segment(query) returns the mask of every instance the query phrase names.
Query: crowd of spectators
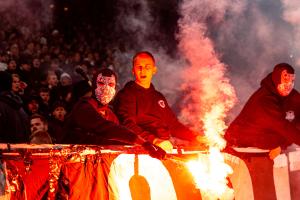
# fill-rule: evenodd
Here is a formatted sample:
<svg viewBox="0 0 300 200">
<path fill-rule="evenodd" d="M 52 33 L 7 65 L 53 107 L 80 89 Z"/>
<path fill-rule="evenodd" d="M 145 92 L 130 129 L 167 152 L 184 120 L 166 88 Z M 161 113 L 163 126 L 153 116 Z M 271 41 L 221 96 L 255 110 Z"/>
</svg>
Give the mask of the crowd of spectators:
<svg viewBox="0 0 300 200">
<path fill-rule="evenodd" d="M 77 27 L 77 32 L 73 34 L 73 38 L 68 38 L 62 33 L 54 28 L 36 32 L 32 32 L 24 26 L 18 27 L 13 26 L 7 21 L 4 20 L 0 22 L 0 71 L 8 72 L 12 77 L 11 87 L 9 92 L 21 102 L 21 106 L 28 116 L 28 126 L 30 126 L 30 117 L 37 114 L 41 115 L 48 121 L 48 131 L 51 137 L 52 143 L 60 143 L 61 139 L 61 132 L 65 116 L 69 113 L 75 103 L 84 92 L 85 86 L 83 82 L 91 79 L 98 70 L 104 67 L 115 68 L 114 53 L 115 49 L 113 45 L 104 42 L 104 40 L 96 36 L 89 26 Z M 28 142 L 30 138 L 30 131 L 27 138 L 18 142 Z M 0 142 L 14 142 L 14 140 L 8 139 Z"/>
</svg>

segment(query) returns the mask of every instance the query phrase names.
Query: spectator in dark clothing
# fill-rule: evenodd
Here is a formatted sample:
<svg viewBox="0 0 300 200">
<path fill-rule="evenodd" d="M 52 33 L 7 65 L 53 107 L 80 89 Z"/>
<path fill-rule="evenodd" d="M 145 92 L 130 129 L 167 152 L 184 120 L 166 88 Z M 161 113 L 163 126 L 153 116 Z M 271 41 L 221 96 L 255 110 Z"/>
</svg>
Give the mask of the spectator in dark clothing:
<svg viewBox="0 0 300 200">
<path fill-rule="evenodd" d="M 28 142 L 29 136 L 29 121 L 28 116 L 25 112 L 22 107 L 22 102 L 20 98 L 16 98 L 16 95 L 13 95 L 11 91 L 12 82 L 12 78 L 10 74 L 6 72 L 0 72 L 0 142 L 5 143 L 23 143 Z"/>
<path fill-rule="evenodd" d="M 41 101 L 39 96 L 35 94 L 31 94 L 30 96 L 25 99 L 25 108 L 29 116 L 31 116 L 33 114 L 42 114 L 40 110 L 40 101 Z"/>
<path fill-rule="evenodd" d="M 10 59 L 8 62 L 7 66 L 7 70 L 6 71 L 12 74 L 15 73 L 17 73 L 17 64 L 15 60 L 14 59 Z"/>
<path fill-rule="evenodd" d="M 63 135 L 63 127 L 65 119 L 66 113 L 67 115 L 66 105 L 65 103 L 61 101 L 58 101 L 54 103 L 51 109 L 51 118 L 50 118 L 48 123 L 49 125 L 49 132 L 52 138 L 54 143 L 62 143 Z"/>
<path fill-rule="evenodd" d="M 46 119 L 46 118 L 41 115 L 37 114 L 33 114 L 30 119 L 30 131 L 31 129 L 30 142 L 32 144 L 51 144 L 52 142 L 52 140 L 48 132 L 48 123 Z"/>
<path fill-rule="evenodd" d="M 300 117 L 300 102 L 299 93 L 293 88 L 295 79 L 294 70 L 289 64 L 282 63 L 275 66 L 273 72 L 261 81 L 261 86 L 250 98 L 239 115 L 237 117 L 231 124 L 226 132 L 225 137 L 229 144 L 232 145 L 242 147 L 255 147 L 263 149 L 268 149 L 270 150 L 279 147 L 285 147 L 289 144 L 294 143 L 300 145 L 300 130 L 297 129 L 295 123 L 293 123 L 296 119 Z"/>
<path fill-rule="evenodd" d="M 35 77 L 34 76 L 31 69 L 32 67 L 32 61 L 30 57 L 26 56 L 22 56 L 22 58 L 20 60 L 20 68 L 18 72 L 18 73 L 20 76 L 22 81 L 23 81 L 30 87 L 32 87 L 34 84 Z"/>
<path fill-rule="evenodd" d="M 49 103 L 50 97 L 50 92 L 49 88 L 45 87 L 41 87 L 39 90 L 39 96 L 41 100 L 40 104 L 40 108 L 41 112 L 42 113 L 46 116 L 48 117 L 50 114 L 50 107 Z"/>
<path fill-rule="evenodd" d="M 146 140 L 155 144 L 166 150 L 171 150 L 173 146 L 170 140 L 171 136 L 185 140 L 192 141 L 197 141 L 201 142 L 201 136 L 195 133 L 178 121 L 178 120 L 172 111 L 163 95 L 155 89 L 151 82 L 152 80 L 152 76 L 156 73 L 157 69 L 154 58 L 150 52 L 138 52 L 133 58 L 133 66 L 132 71 L 135 77 L 135 81 L 128 82 L 125 86 L 117 95 L 114 105 L 114 109 L 122 124 Z"/>
</svg>

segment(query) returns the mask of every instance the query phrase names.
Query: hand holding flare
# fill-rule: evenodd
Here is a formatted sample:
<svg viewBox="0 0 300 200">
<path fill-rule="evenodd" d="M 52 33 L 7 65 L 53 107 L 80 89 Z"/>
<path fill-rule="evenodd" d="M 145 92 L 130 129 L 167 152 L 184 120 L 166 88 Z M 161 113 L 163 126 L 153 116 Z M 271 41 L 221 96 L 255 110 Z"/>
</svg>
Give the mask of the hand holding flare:
<svg viewBox="0 0 300 200">
<path fill-rule="evenodd" d="M 169 140 L 165 140 L 157 138 L 156 137 L 153 141 L 153 144 L 160 147 L 161 148 L 166 151 L 171 151 L 173 150 L 173 146 L 171 142 Z"/>
</svg>

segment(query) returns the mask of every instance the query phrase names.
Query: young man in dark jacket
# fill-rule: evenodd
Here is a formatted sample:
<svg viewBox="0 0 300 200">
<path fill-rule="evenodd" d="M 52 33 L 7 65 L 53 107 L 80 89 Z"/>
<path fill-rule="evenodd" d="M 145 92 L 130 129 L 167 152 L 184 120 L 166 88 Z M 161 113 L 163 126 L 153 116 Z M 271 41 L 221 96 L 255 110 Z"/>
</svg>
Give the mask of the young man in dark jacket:
<svg viewBox="0 0 300 200">
<path fill-rule="evenodd" d="M 156 90 L 151 82 L 152 80 L 152 76 L 156 73 L 157 69 L 153 55 L 148 52 L 138 52 L 133 58 L 133 65 L 132 72 L 135 77 L 135 81 L 130 81 L 125 86 L 117 95 L 114 105 L 114 109 L 122 124 L 140 136 L 166 150 L 171 150 L 173 146 L 170 140 L 171 136 L 190 141 L 195 141 L 201 137 L 179 122 L 169 106 L 164 96 Z"/>
<path fill-rule="evenodd" d="M 112 70 L 105 68 L 99 72 L 93 81 L 93 87 L 86 91 L 87 94 L 80 98 L 73 108 L 70 114 L 66 119 L 64 129 L 65 135 L 63 143 L 80 144 L 97 144 L 101 145 L 124 144 L 138 144 L 143 145 L 145 149 L 149 151 L 151 156 L 161 158 L 164 156 L 165 152 L 159 148 L 147 142 L 126 128 L 120 125 L 118 119 L 109 107 L 109 103 L 113 98 L 115 94 L 116 84 L 116 75 Z"/>
</svg>

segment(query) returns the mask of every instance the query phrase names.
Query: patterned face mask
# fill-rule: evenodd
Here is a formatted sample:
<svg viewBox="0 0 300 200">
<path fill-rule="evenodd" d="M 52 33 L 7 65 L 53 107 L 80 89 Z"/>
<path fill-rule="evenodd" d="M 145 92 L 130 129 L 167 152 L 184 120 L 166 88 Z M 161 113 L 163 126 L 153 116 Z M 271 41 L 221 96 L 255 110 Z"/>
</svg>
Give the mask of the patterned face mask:
<svg viewBox="0 0 300 200">
<path fill-rule="evenodd" d="M 289 95 L 293 88 L 294 88 L 295 74 L 290 74 L 286 71 L 288 70 L 283 70 L 281 74 L 281 82 L 282 83 L 278 84 L 277 89 L 279 93 L 281 96 L 285 96 Z"/>
<path fill-rule="evenodd" d="M 97 77 L 97 81 L 96 83 L 97 87 L 95 90 L 95 95 L 97 100 L 103 105 L 107 105 L 113 98 L 116 92 L 115 88 L 116 86 L 116 80 L 114 76 L 113 75 L 110 77 L 104 76 L 101 74 L 100 73 Z"/>
</svg>

